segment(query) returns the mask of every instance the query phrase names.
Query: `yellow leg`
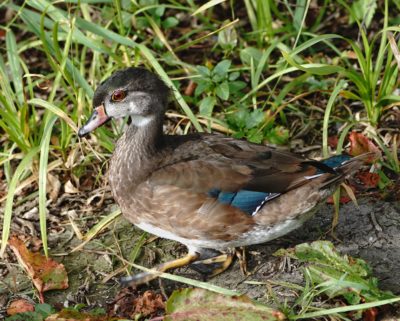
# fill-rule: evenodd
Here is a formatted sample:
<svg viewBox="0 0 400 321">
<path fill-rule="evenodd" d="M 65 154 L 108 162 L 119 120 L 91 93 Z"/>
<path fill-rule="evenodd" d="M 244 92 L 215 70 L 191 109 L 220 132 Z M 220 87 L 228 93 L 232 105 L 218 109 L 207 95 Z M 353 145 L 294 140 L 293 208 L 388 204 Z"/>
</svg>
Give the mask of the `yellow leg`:
<svg viewBox="0 0 400 321">
<path fill-rule="evenodd" d="M 121 278 L 121 283 L 128 283 L 131 285 L 139 285 L 150 281 L 158 277 L 160 273 L 165 272 L 168 270 L 178 268 L 189 264 L 197 260 L 200 254 L 194 253 L 188 253 L 187 255 L 181 258 L 167 262 L 161 264 L 151 270 L 147 272 L 138 273 L 138 274 L 125 277 Z"/>
<path fill-rule="evenodd" d="M 239 263 L 240 269 L 244 276 L 248 276 L 251 274 L 247 269 L 247 263 L 246 252 L 245 247 L 242 247 L 238 249 L 235 249 L 235 253 L 239 261 Z"/>
</svg>

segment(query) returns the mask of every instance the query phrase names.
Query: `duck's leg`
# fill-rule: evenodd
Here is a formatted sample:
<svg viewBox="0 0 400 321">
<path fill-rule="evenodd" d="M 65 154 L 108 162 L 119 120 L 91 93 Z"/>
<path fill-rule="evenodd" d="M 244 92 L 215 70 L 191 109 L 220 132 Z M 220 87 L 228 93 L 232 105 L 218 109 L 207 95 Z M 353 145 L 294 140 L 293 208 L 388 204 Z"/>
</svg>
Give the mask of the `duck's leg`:
<svg viewBox="0 0 400 321">
<path fill-rule="evenodd" d="M 240 247 L 235 250 L 235 253 L 239 261 L 239 263 L 240 269 L 244 276 L 248 276 L 251 274 L 247 269 L 247 264 L 246 251 L 245 247 Z"/>
<path fill-rule="evenodd" d="M 177 268 L 185 266 L 195 261 L 199 258 L 199 254 L 193 251 L 189 251 L 187 255 L 181 258 L 167 262 L 161 264 L 157 266 L 149 271 L 140 273 L 133 275 L 121 278 L 121 283 L 128 283 L 131 285 L 139 285 L 150 281 L 158 277 L 160 273 L 166 272 L 168 270 Z"/>
</svg>

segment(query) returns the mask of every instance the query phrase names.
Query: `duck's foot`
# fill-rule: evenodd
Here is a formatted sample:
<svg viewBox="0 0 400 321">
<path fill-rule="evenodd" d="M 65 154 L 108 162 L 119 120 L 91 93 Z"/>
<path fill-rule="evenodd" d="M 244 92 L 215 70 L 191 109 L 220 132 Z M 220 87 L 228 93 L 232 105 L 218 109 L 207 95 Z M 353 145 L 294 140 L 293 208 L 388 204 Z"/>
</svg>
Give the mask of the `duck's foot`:
<svg viewBox="0 0 400 321">
<path fill-rule="evenodd" d="M 203 248 L 200 256 L 200 260 L 197 261 L 191 264 L 190 267 L 200 273 L 209 278 L 213 277 L 223 272 L 228 269 L 232 262 L 235 254 L 234 251 L 231 250 L 221 254 L 221 252 L 206 249 L 207 252 L 202 251 L 204 250 Z M 201 259 L 205 256 L 210 256 L 210 252 L 211 253 L 216 256 L 209 257 L 204 259 Z M 215 254 L 219 253 L 219 255 Z"/>
<path fill-rule="evenodd" d="M 130 286 L 146 283 L 158 277 L 162 273 L 168 270 L 177 268 L 185 266 L 195 261 L 199 258 L 199 253 L 189 252 L 187 255 L 181 258 L 167 262 L 161 264 L 149 271 L 140 273 L 122 278 L 120 279 L 121 283 L 132 285 Z"/>
</svg>

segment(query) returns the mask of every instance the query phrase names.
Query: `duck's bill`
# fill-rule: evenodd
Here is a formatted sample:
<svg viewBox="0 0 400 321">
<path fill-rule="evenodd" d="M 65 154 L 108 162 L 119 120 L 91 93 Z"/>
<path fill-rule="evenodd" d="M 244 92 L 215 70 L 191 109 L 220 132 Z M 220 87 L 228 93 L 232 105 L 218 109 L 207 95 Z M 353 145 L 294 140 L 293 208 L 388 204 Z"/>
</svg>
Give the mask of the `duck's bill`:
<svg viewBox="0 0 400 321">
<path fill-rule="evenodd" d="M 96 107 L 93 112 L 86 124 L 81 127 L 78 132 L 78 137 L 82 137 L 88 134 L 98 127 L 102 125 L 107 122 L 110 118 L 106 113 L 103 105 L 99 105 L 101 106 Z"/>
</svg>

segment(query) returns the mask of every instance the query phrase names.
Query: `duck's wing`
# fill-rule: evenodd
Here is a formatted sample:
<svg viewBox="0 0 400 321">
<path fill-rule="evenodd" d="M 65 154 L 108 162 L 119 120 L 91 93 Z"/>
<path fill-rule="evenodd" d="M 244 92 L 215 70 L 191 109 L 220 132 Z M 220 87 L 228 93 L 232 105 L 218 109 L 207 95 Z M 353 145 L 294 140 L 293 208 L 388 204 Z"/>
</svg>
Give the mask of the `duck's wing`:
<svg viewBox="0 0 400 321">
<path fill-rule="evenodd" d="M 209 199 L 214 199 L 221 203 L 233 206 L 249 214 L 253 214 L 266 202 L 292 189 L 307 183 L 314 176 L 324 172 L 334 174 L 334 169 L 319 162 L 306 160 L 295 155 L 270 148 L 227 137 L 211 135 L 204 135 L 199 139 L 187 141 L 175 148 L 174 152 L 163 158 L 158 169 L 149 178 L 148 183 L 155 188 L 169 186 Z"/>
<path fill-rule="evenodd" d="M 207 192 L 211 189 L 217 189 L 229 192 L 234 192 L 244 189 L 253 191 L 275 193 L 282 193 L 304 183 L 312 176 L 323 172 L 335 174 L 334 169 L 320 162 L 305 159 L 290 153 L 232 138 L 213 135 L 205 135 L 200 139 L 186 142 L 178 146 L 170 156 L 163 158 L 158 169 L 150 178 L 156 184 L 170 184 L 195 191 L 202 192 Z"/>
</svg>

